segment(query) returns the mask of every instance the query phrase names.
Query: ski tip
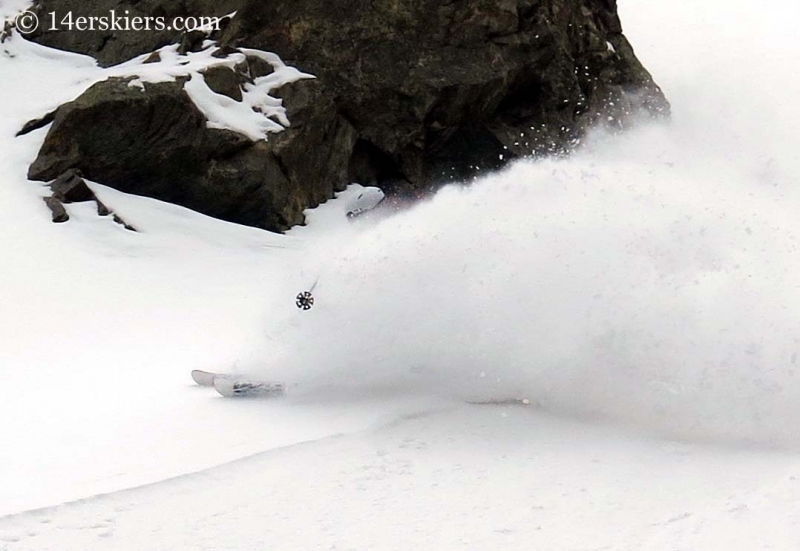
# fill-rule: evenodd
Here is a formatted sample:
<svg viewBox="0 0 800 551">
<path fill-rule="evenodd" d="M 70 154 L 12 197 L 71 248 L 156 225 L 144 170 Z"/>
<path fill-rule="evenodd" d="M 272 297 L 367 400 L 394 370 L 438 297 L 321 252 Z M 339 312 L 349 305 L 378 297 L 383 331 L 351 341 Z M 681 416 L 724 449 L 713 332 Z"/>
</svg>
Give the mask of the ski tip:
<svg viewBox="0 0 800 551">
<path fill-rule="evenodd" d="M 214 386 L 214 380 L 218 374 L 200 370 L 194 370 L 191 372 L 191 376 L 195 383 L 201 386 L 209 387 Z"/>
</svg>

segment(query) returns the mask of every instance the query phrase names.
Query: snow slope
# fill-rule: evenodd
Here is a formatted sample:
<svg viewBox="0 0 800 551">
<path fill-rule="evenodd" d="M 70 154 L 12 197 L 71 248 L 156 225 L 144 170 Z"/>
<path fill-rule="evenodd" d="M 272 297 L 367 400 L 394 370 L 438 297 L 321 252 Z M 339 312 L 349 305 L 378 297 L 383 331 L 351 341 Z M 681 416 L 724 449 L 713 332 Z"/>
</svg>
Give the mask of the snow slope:
<svg viewBox="0 0 800 551">
<path fill-rule="evenodd" d="M 408 211 L 379 213 L 349 224 L 343 216 L 348 195 L 309 214 L 309 225 L 281 237 L 216 221 L 180 208 L 94 186 L 103 201 L 142 231 L 135 235 L 77 205 L 68 225 L 51 225 L 38 186 L 24 179 L 43 137 L 43 131 L 13 140 L 22 123 L 75 96 L 103 74 L 90 60 L 14 43 L 0 47 L 0 73 L 16 76 L 0 88 L 0 170 L 4 199 L 0 204 L 0 290 L 0 516 L 0 549 L 397 549 L 416 548 L 605 549 L 795 549 L 800 543 L 798 497 L 800 390 L 797 363 L 800 316 L 797 203 L 800 78 L 791 72 L 800 44 L 795 28 L 800 6 L 775 0 L 760 5 L 637 3 L 626 0 L 620 7 L 627 34 L 674 104 L 674 121 L 668 126 L 645 126 L 623 137 L 594 136 L 584 152 L 568 160 L 521 164 L 467 187 L 449 188 Z M 292 398 L 280 401 L 229 401 L 192 386 L 188 371 L 196 369 L 252 371 L 298 384 Z M 315 284 L 316 306 L 306 314 L 293 307 L 293 295 Z M 532 406 L 472 405 L 466 402 L 528 398 Z"/>
<path fill-rule="evenodd" d="M 112 495 L 0 520 L 0 535 L 12 550 L 65 551 L 92 549 L 236 550 L 245 549 L 522 549 L 560 550 L 724 549 L 796 549 L 800 490 L 796 457 L 763 454 L 639 438 L 612 429 L 562 420 L 523 407 L 460 407 L 438 414 L 409 417 L 376 430 L 274 450 L 200 474 Z"/>
<path fill-rule="evenodd" d="M 0 159 L 5 199 L 0 206 L 0 246 L 3 256 L 0 284 L 4 298 L 0 319 L 0 450 L 0 515 L 143 484 L 218 464 L 269 448 L 367 427 L 417 402 L 415 398 L 399 401 L 387 410 L 363 398 L 364 411 L 317 402 L 298 410 L 283 404 L 226 404 L 191 386 L 190 369 L 233 371 L 244 352 L 260 346 L 271 330 L 265 319 L 268 315 L 288 324 L 298 323 L 293 294 L 307 287 L 309 276 L 289 265 L 301 265 L 302 246 L 297 240 L 220 222 L 174 206 L 121 194 L 97 184 L 96 192 L 109 207 L 125 215 L 141 232 L 132 233 L 96 214 L 91 205 L 67 205 L 73 220 L 64 225 L 52 225 L 41 198 L 44 188 L 24 178 L 43 138 L 43 131 L 12 139 L 23 123 L 72 98 L 105 74 L 88 58 L 64 54 L 20 42 L 18 37 L 3 44 L 0 70 L 16 76 L 3 86 L 2 111 Z"/>
</svg>

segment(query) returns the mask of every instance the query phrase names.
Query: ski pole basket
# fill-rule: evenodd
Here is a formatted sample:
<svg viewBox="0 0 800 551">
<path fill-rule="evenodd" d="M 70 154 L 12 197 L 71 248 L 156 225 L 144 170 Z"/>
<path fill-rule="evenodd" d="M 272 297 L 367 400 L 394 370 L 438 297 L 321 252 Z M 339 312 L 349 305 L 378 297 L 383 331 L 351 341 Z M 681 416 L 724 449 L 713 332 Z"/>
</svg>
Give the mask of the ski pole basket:
<svg viewBox="0 0 800 551">
<path fill-rule="evenodd" d="M 299 309 L 306 310 L 310 310 L 314 303 L 314 298 L 310 291 L 300 292 L 296 297 L 296 305 Z"/>
</svg>

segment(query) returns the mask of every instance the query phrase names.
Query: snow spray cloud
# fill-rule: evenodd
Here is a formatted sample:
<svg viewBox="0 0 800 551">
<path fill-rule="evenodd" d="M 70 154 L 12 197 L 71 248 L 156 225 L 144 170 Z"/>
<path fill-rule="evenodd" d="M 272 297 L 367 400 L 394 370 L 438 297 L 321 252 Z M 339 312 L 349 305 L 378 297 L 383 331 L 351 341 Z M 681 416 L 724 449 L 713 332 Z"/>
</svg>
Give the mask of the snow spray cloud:
<svg viewBox="0 0 800 551">
<path fill-rule="evenodd" d="M 772 34 L 759 37 L 760 50 L 738 45 L 736 21 L 765 21 L 763 6 L 756 20 L 729 10 L 731 21 L 721 20 L 724 10 L 707 17 L 703 33 L 684 32 L 685 44 L 673 48 L 650 37 L 655 46 L 643 56 L 657 74 L 662 67 L 676 116 L 669 126 L 644 126 L 622 137 L 593 136 L 587 149 L 567 160 L 519 164 L 467 187 L 450 186 L 425 203 L 384 220 L 359 235 L 337 240 L 337 253 L 324 270 L 314 311 L 297 317 L 268 348 L 279 373 L 310 391 L 332 388 L 357 391 L 381 388 L 437 393 L 458 399 L 526 398 L 550 410 L 629 424 L 676 437 L 744 440 L 783 445 L 800 445 L 800 215 L 800 168 L 796 148 L 800 141 L 799 77 L 785 71 L 800 52 L 798 40 L 789 32 L 793 19 L 771 14 Z M 649 3 L 630 18 L 644 25 L 644 11 L 653 10 L 654 27 L 660 16 L 690 19 L 695 8 L 655 7 Z"/>
</svg>

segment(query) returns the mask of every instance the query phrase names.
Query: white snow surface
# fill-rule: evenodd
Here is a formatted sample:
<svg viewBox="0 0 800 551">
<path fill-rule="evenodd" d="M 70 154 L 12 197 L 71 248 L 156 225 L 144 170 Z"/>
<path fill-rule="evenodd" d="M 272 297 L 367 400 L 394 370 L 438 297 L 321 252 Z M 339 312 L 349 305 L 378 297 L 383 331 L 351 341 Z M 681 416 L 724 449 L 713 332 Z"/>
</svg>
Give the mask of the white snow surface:
<svg viewBox="0 0 800 551">
<path fill-rule="evenodd" d="M 32 2 L 31 0 L 3 0 L 0 4 L 0 20 L 13 20 L 17 15 L 26 10 L 31 6 Z"/>
<path fill-rule="evenodd" d="M 130 233 L 85 205 L 69 205 L 70 223 L 51 225 L 42 186 L 24 178 L 46 131 L 13 138 L 25 121 L 40 116 L 110 74 L 135 75 L 143 84 L 170 74 L 135 62 L 103 71 L 87 58 L 49 50 L 14 38 L 0 46 L 0 98 L 0 252 L 0 547 L 3 551 L 115 549 L 645 549 L 796 549 L 800 543 L 800 378 L 799 193 L 800 78 L 791 70 L 800 51 L 799 6 L 792 2 L 681 4 L 625 1 L 619 4 L 627 35 L 674 105 L 670 125 L 644 125 L 623 136 L 594 135 L 582 152 L 567 160 L 520 164 L 466 186 L 447 187 L 424 203 L 396 212 L 386 205 L 352 222 L 343 216 L 359 185 L 308 214 L 308 225 L 279 236 L 214 220 L 184 209 L 91 184 L 103 201 L 141 231 Z M 286 400 L 227 400 L 192 384 L 190 370 L 249 372 L 295 385 Z M 309 313 L 295 309 L 294 294 L 313 287 L 317 303 Z M 218 101 L 220 116 L 248 125 Z"/>
</svg>

